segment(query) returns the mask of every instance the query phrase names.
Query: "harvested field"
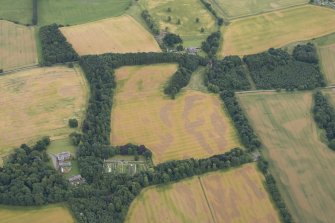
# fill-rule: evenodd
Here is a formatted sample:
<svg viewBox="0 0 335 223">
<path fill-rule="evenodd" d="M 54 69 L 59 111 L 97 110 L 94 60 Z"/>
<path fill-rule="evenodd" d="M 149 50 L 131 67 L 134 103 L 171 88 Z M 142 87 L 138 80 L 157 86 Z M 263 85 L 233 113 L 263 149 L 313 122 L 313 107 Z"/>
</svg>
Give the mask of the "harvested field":
<svg viewBox="0 0 335 223">
<path fill-rule="evenodd" d="M 312 92 L 301 92 L 299 93 L 268 93 L 242 94 L 238 95 L 240 101 L 242 106 L 245 110 L 252 124 L 264 145 L 263 153 L 270 162 L 270 168 L 277 181 L 280 190 L 296 222 L 314 223 L 317 222 L 333 222 L 335 215 L 333 208 L 335 205 L 335 172 L 333 171 L 335 167 L 335 153 L 328 148 L 321 140 L 323 140 L 311 114 L 312 104 Z"/>
<path fill-rule="evenodd" d="M 212 155 L 225 152 L 235 147 L 240 146 L 237 134 L 231 122 L 227 116 L 223 111 L 222 105 L 219 99 L 216 95 L 189 90 L 184 92 L 173 101 L 163 94 L 163 86 L 177 69 L 177 65 L 161 65 L 123 67 L 116 71 L 117 88 L 117 92 L 114 98 L 114 104 L 112 112 L 112 124 L 111 141 L 113 145 L 123 145 L 127 143 L 141 144 L 145 145 L 152 150 L 154 163 L 158 163 L 173 159 L 198 158 L 208 157 Z"/>
<path fill-rule="evenodd" d="M 85 23 L 95 21 L 106 18 L 118 16 L 122 15 L 130 5 L 131 1 L 132 0 L 69 0 L 43 0 L 39 2 L 39 25 L 41 26 L 50 24 L 55 23 L 65 25 L 73 25 Z"/>
<path fill-rule="evenodd" d="M 37 52 L 35 38 L 34 28 L 15 24 L 11 22 L 0 20 L 0 68 L 5 70 L 30 65 L 37 64 L 38 61 L 37 56 Z"/>
<path fill-rule="evenodd" d="M 165 186 L 153 187 L 144 190 L 135 200 L 130 207 L 126 222 L 130 223 L 137 222 L 140 218 L 142 222 L 200 222 L 258 222 L 256 223 L 280 222 L 279 217 L 271 202 L 263 185 L 264 177 L 256 169 L 255 164 L 248 164 L 240 168 L 231 170 L 227 172 L 216 172 L 201 176 L 200 178 L 196 177 Z"/>
<path fill-rule="evenodd" d="M 310 1 L 306 0 L 245 0 L 241 1 L 221 0 L 211 0 L 216 2 L 219 7 L 220 11 L 222 11 L 225 17 L 229 19 L 233 19 L 237 17 L 252 15 L 258 14 L 270 11 L 276 10 L 293 6 L 302 4 L 306 4 Z"/>
<path fill-rule="evenodd" d="M 15 22 L 14 21 L 18 22 L 22 24 L 31 24 L 32 22 L 32 1 L 22 0 L 1 0 L 0 15 L 0 20 L 2 19 L 11 21 Z"/>
<path fill-rule="evenodd" d="M 187 46 L 200 47 L 202 41 L 204 41 L 210 33 L 216 31 L 216 23 L 215 19 L 207 10 L 199 0 L 139 0 L 140 4 L 144 6 L 159 24 L 162 30 L 167 27 L 169 31 L 180 35 L 184 41 L 183 45 Z M 201 28 L 204 28 L 204 32 L 201 34 Z M 167 21 L 169 16 L 171 17 L 171 21 Z M 196 18 L 199 18 L 199 22 L 196 22 Z M 168 8 L 172 9 L 169 13 Z M 180 24 L 178 24 L 178 20 L 180 20 Z"/>
<path fill-rule="evenodd" d="M 325 75 L 326 79 L 329 84 L 335 84 L 335 44 L 333 44 L 331 45 L 319 47 L 319 50 L 322 68 Z"/>
<path fill-rule="evenodd" d="M 329 34 L 335 31 L 335 15 L 334 10 L 322 7 L 307 5 L 305 6 L 297 7 L 263 14 L 246 18 L 239 19 L 232 21 L 228 27 L 223 30 L 225 39 L 221 51 L 221 55 L 245 55 L 252 54 L 264 51 L 272 47 L 276 48 L 281 47 L 290 43 L 305 40 L 307 40 Z"/>
<path fill-rule="evenodd" d="M 60 29 L 64 35 L 79 55 L 100 54 L 112 52 L 115 53 L 140 52 L 159 52 L 161 51 L 154 37 L 147 31 L 135 20 L 129 16 L 122 16 L 120 17 L 108 19 L 86 24 L 69 27 L 64 27 Z"/>
<path fill-rule="evenodd" d="M 68 127 L 68 119 L 75 117 L 80 121 L 84 113 L 87 95 L 86 83 L 79 69 L 80 68 L 72 69 L 60 66 L 49 68 L 37 68 L 3 76 L 0 77 L 0 103 L 1 107 L 0 112 L 0 156 L 9 153 L 14 146 L 18 146 L 23 143 L 30 143 L 43 136 L 50 135 L 53 139 L 65 137 L 74 130 Z"/>
<path fill-rule="evenodd" d="M 44 222 L 51 223 L 74 223 L 75 221 L 70 212 L 66 206 L 61 204 L 51 205 L 39 207 L 24 207 L 6 206 L 0 205 L 0 223 L 46 223 Z"/>
</svg>

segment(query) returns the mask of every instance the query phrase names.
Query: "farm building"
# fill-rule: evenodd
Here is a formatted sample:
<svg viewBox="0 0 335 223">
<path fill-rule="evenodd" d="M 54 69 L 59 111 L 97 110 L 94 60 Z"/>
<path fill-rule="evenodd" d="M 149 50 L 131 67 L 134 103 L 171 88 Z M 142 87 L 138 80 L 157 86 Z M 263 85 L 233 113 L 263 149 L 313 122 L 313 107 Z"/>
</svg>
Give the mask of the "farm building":
<svg viewBox="0 0 335 223">
<path fill-rule="evenodd" d="M 73 185 L 73 186 L 81 184 L 86 182 L 86 181 L 80 174 L 78 175 L 73 176 L 68 179 L 71 185 Z"/>
<path fill-rule="evenodd" d="M 61 161 L 59 163 L 58 161 L 58 166 L 60 171 L 62 172 L 60 173 L 67 173 L 71 171 L 71 169 L 72 165 L 70 161 L 64 161 L 66 162 Z"/>
<path fill-rule="evenodd" d="M 188 47 L 185 49 L 186 53 L 193 55 L 196 55 L 199 49 L 200 48 L 194 47 Z"/>
<path fill-rule="evenodd" d="M 69 152 L 62 152 L 58 154 L 56 154 L 57 160 L 59 162 L 66 161 L 64 160 L 69 160 L 71 157 L 71 153 Z"/>
</svg>

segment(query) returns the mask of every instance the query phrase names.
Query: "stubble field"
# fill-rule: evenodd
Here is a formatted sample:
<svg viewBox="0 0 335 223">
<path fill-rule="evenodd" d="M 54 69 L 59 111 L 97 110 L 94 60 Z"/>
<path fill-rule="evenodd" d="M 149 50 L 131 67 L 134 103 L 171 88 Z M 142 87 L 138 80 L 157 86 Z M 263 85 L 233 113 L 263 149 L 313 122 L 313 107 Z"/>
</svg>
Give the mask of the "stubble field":
<svg viewBox="0 0 335 223">
<path fill-rule="evenodd" d="M 182 222 L 255 222 L 259 223 L 280 222 L 278 215 L 271 202 L 263 185 L 264 177 L 256 169 L 255 164 L 247 164 L 240 168 L 231 170 L 227 172 L 216 172 L 193 178 L 169 185 L 149 188 L 144 190 L 133 202 L 129 211 L 126 222 L 130 223 L 137 222 L 140 218 L 142 222 L 169 222 L 173 223 Z"/>
<path fill-rule="evenodd" d="M 335 205 L 335 193 L 333 189 L 335 186 L 335 153 L 328 148 L 321 140 L 320 131 L 317 127 L 311 114 L 312 104 L 312 92 L 302 92 L 300 93 L 284 93 L 240 94 L 238 96 L 252 124 L 264 145 L 263 153 L 270 162 L 270 167 L 278 183 L 281 192 L 296 222 L 304 222 L 308 223 L 323 222 L 332 222 L 335 217 L 335 212 L 332 210 Z M 335 97 L 334 91 L 331 97 Z"/>
<path fill-rule="evenodd" d="M 215 154 L 223 153 L 233 148 L 240 146 L 237 134 L 231 122 L 228 117 L 223 111 L 222 105 L 218 96 L 191 90 L 186 90 L 174 100 L 172 100 L 163 94 L 163 86 L 177 69 L 177 65 L 160 65 L 123 67 L 116 71 L 117 91 L 114 97 L 114 103 L 112 112 L 111 123 L 112 130 L 111 135 L 111 141 L 113 145 L 123 145 L 130 142 L 136 144 L 143 144 L 153 151 L 153 160 L 155 164 L 174 159 L 197 158 L 201 158 L 208 157 Z"/>
<path fill-rule="evenodd" d="M 115 53 L 140 52 L 161 52 L 160 48 L 153 36 L 139 24 L 136 20 L 129 16 L 122 16 L 120 17 L 112 18 L 90 23 L 74 26 L 61 28 L 61 31 L 79 55 L 100 54 L 112 52 Z"/>
<path fill-rule="evenodd" d="M 308 5 L 305 6 L 297 7 L 263 14 L 255 16 L 234 20 L 227 28 L 223 28 L 224 36 L 224 43 L 220 55 L 248 55 L 264 51 L 272 47 L 276 48 L 284 46 L 290 43 L 315 38 L 335 32 L 335 14 L 333 10 L 327 8 Z"/>
<path fill-rule="evenodd" d="M 78 68 L 74 69 L 63 67 L 53 67 L 51 68 L 36 68 L 0 77 L 0 103 L 1 107 L 0 114 L 0 156 L 8 154 L 14 146 L 19 146 L 23 143 L 29 143 L 43 136 L 50 136 L 55 139 L 65 137 L 74 130 L 68 127 L 68 119 L 75 117 L 80 121 L 84 113 L 87 95 L 86 88 L 86 83 L 81 73 Z"/>
<path fill-rule="evenodd" d="M 335 84 L 335 44 L 331 44 L 333 45 L 320 46 L 319 49 L 320 56 L 322 68 L 326 78 L 329 84 Z"/>
<path fill-rule="evenodd" d="M 34 28 L 15 24 L 11 22 L 0 20 L 0 68 L 5 70 L 25 66 L 30 65 L 37 64 L 38 61 L 37 56 L 37 52 L 35 38 Z"/>
</svg>

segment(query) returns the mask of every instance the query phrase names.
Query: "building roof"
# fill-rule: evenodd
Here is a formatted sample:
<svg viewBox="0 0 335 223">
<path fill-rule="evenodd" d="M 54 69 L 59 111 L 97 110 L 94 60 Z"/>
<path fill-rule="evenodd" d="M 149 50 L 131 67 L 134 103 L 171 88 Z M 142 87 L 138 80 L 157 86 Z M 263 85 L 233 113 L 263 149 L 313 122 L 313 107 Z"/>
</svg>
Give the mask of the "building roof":
<svg viewBox="0 0 335 223">
<path fill-rule="evenodd" d="M 71 167 L 71 162 L 60 162 L 57 164 L 61 167 Z"/>
</svg>

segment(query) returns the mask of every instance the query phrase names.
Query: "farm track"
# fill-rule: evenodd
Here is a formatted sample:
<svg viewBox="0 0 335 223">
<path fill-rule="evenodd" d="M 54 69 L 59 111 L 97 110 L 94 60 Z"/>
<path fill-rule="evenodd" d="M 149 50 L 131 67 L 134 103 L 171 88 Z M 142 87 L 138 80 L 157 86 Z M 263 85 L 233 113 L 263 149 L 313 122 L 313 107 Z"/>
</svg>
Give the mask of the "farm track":
<svg viewBox="0 0 335 223">
<path fill-rule="evenodd" d="M 200 184 L 202 191 L 206 200 L 206 202 L 210 211 L 212 219 L 214 223 L 217 223 L 212 209 L 210 204 L 205 190 L 202 182 L 200 176 L 198 176 L 198 180 Z"/>
</svg>

